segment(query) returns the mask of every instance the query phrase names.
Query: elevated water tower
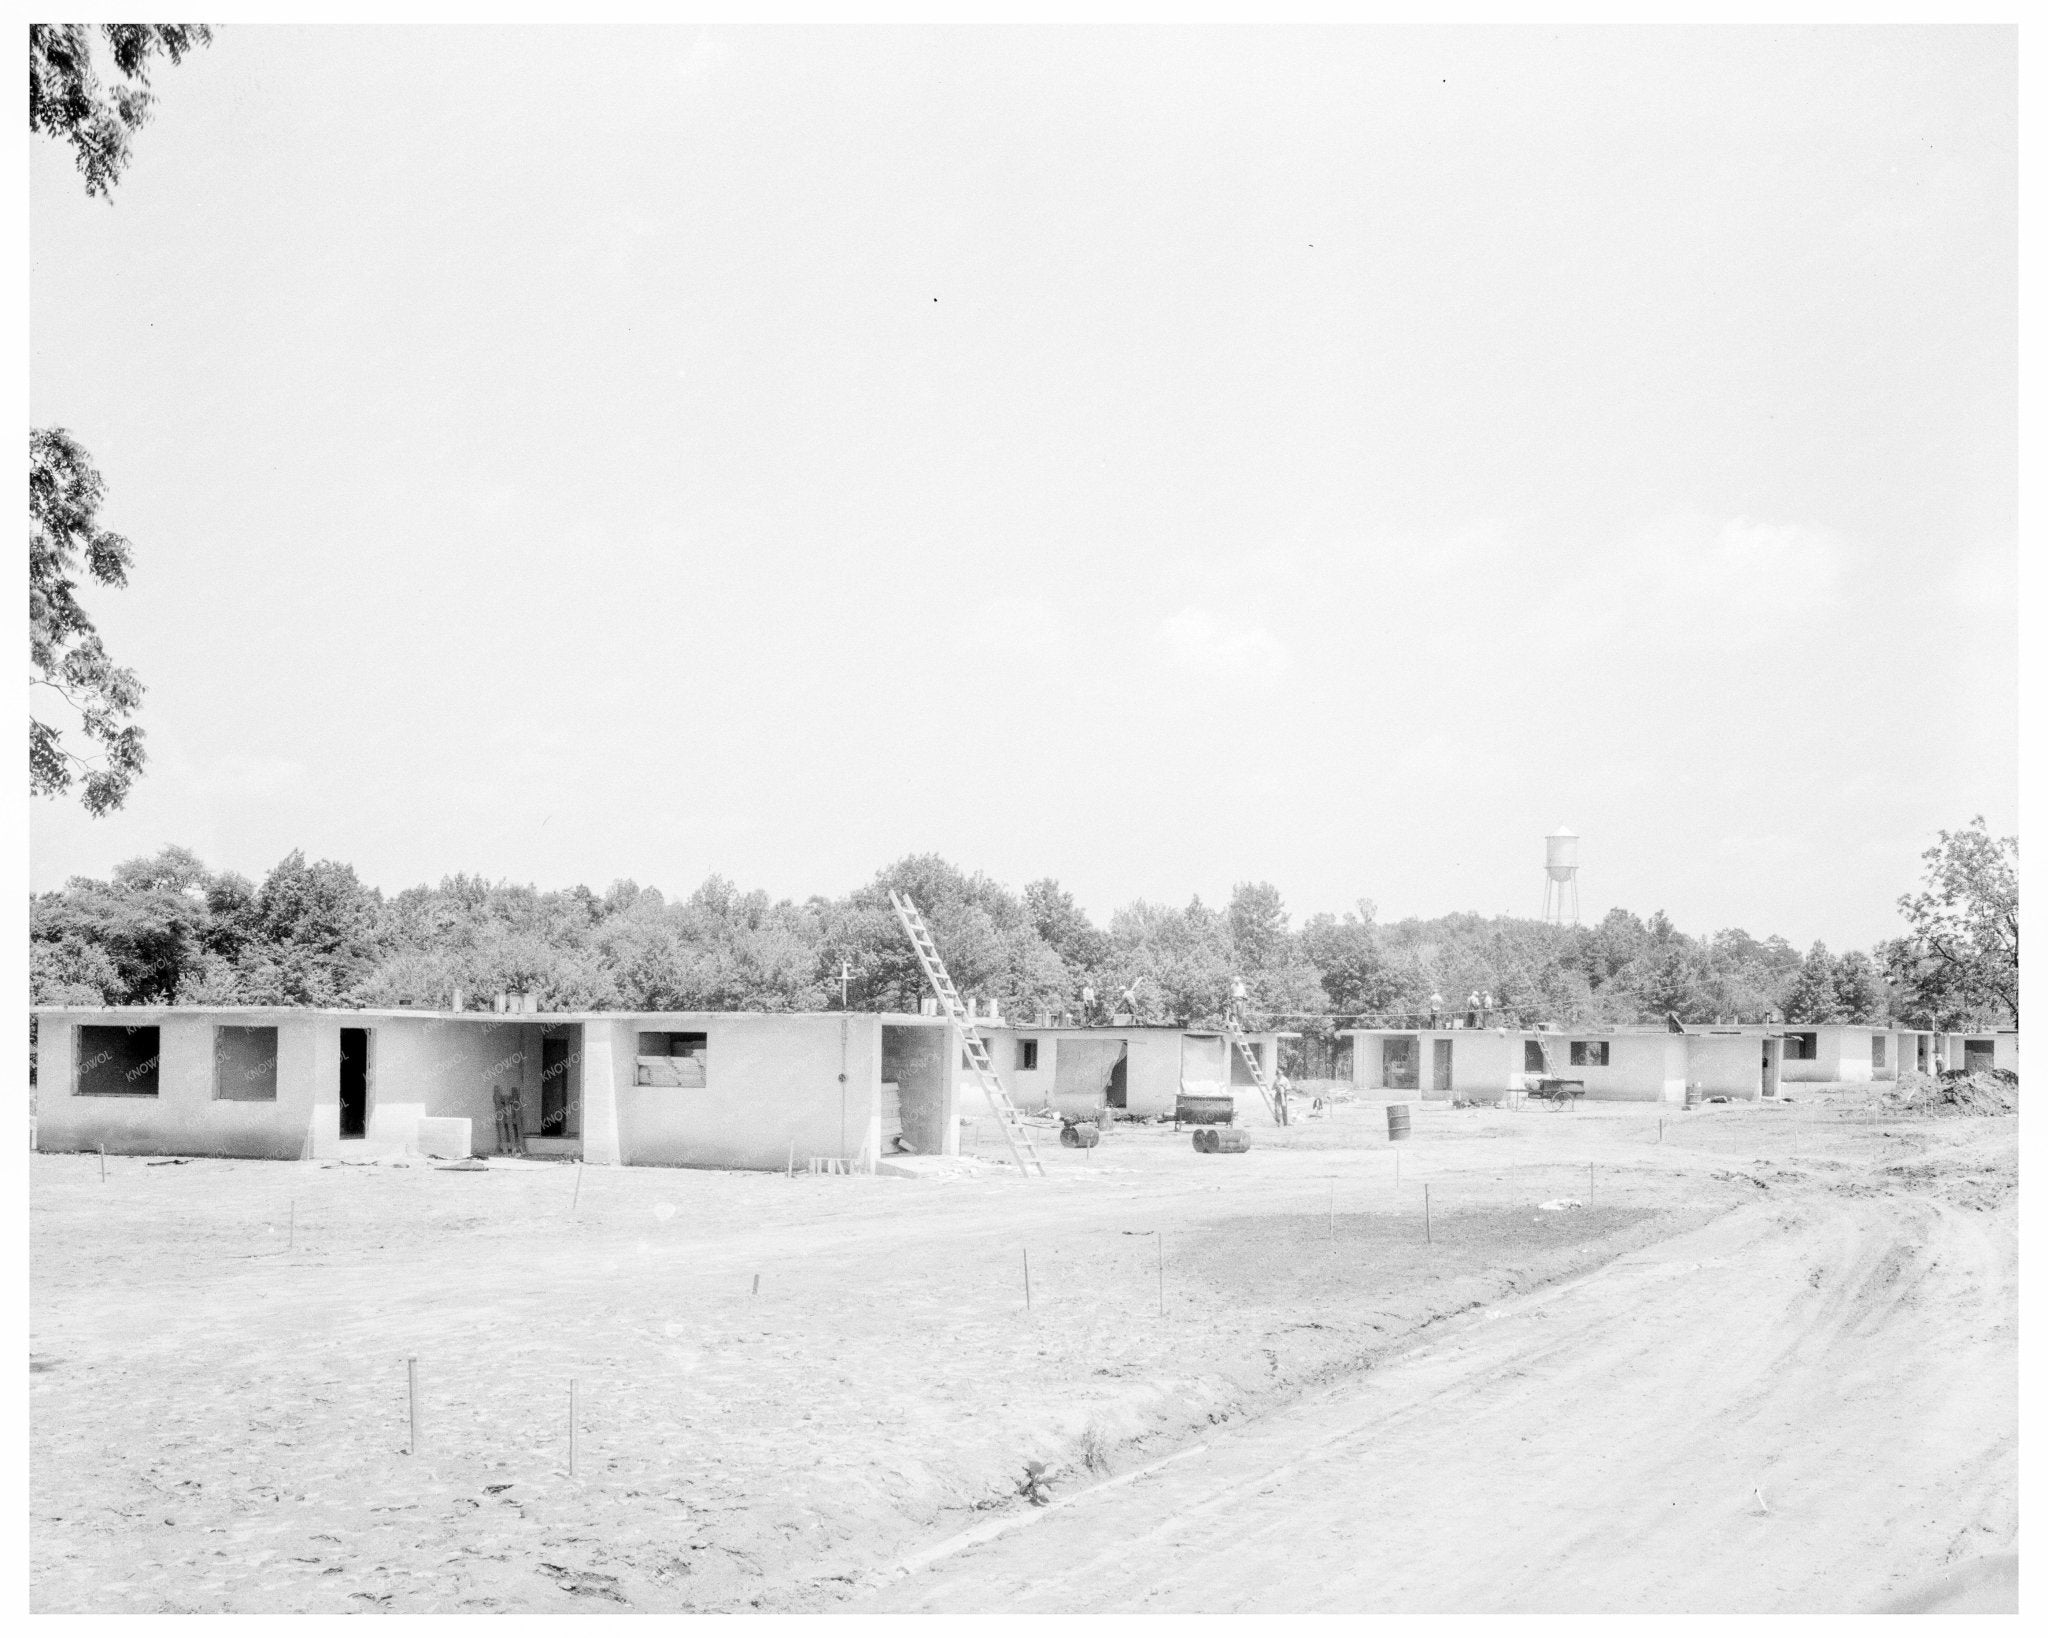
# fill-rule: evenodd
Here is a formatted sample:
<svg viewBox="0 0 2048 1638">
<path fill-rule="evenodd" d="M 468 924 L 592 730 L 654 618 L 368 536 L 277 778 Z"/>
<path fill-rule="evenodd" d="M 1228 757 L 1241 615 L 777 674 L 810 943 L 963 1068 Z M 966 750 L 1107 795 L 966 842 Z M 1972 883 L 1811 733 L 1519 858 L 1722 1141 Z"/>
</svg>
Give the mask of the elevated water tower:
<svg viewBox="0 0 2048 1638">
<path fill-rule="evenodd" d="M 1570 924 L 1577 925 L 1579 921 L 1579 907 L 1577 886 L 1579 836 L 1567 828 L 1561 827 L 1546 837 L 1545 893 L 1543 917 L 1548 922 L 1563 923 L 1567 918 L 1567 906 Z"/>
</svg>

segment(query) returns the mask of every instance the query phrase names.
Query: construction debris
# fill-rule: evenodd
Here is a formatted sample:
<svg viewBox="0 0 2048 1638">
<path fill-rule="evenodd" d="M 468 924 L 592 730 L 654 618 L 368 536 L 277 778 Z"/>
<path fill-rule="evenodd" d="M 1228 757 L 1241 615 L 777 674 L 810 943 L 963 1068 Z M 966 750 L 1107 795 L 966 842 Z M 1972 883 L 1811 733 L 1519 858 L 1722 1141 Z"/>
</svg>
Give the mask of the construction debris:
<svg viewBox="0 0 2048 1638">
<path fill-rule="evenodd" d="M 1884 1108 L 1899 1114 L 1933 1116 L 2007 1115 L 2017 1112 L 2018 1076 L 2010 1071 L 1995 1070 L 1947 1071 L 1935 1077 L 1908 1070 L 1901 1073 L 1896 1082 L 1879 1092 Z"/>
</svg>

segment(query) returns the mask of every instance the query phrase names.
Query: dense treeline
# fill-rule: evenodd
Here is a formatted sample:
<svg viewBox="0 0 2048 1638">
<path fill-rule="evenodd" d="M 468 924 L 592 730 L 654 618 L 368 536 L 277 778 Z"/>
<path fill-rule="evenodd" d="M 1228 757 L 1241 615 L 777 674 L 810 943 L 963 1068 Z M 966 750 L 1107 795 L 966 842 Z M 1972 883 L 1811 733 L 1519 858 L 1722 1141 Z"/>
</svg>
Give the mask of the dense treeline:
<svg viewBox="0 0 2048 1638">
<path fill-rule="evenodd" d="M 1599 1025 L 1716 1020 L 1874 1021 L 1925 1012 L 1893 951 L 1840 953 L 1732 930 L 1690 937 L 1660 912 L 1645 920 L 1618 908 L 1590 928 L 1466 914 L 1380 924 L 1368 902 L 1343 915 L 1316 913 L 1296 927 L 1272 885 L 1241 883 L 1225 906 L 1130 903 L 1098 927 L 1054 880 L 1035 881 L 1018 893 L 931 856 L 905 858 L 845 897 L 778 901 L 714 877 L 680 900 L 629 881 L 550 892 L 458 875 L 386 898 L 343 864 L 289 855 L 258 885 L 174 847 L 31 900 L 32 986 L 36 1002 L 447 1006 L 458 989 L 476 1007 L 501 990 L 526 992 L 551 1009 L 807 1010 L 916 1010 L 922 980 L 888 903 L 889 888 L 906 889 L 926 912 L 963 994 L 996 1000 L 1010 1016 L 1135 1014 L 1145 1020 L 1203 1023 L 1218 1020 L 1239 975 L 1264 1020 L 1303 1030 L 1310 1057 L 1336 1027 L 1462 1010 L 1469 995 L 1489 996 L 1504 1021 Z"/>
</svg>

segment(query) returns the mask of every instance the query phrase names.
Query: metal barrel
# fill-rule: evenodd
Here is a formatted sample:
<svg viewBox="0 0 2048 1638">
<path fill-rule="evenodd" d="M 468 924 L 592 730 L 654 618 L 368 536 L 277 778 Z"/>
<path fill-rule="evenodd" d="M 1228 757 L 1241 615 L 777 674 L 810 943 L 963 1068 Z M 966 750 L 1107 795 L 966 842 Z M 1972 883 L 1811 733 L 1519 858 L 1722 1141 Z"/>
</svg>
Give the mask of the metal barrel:
<svg viewBox="0 0 2048 1638">
<path fill-rule="evenodd" d="M 1197 1128 L 1192 1135 L 1192 1146 L 1197 1153 L 1213 1152 L 1217 1135 L 1215 1131 L 1207 1128 Z"/>
<path fill-rule="evenodd" d="M 1212 1132 L 1208 1153 L 1244 1153 L 1250 1148 L 1249 1134 L 1241 1129 L 1232 1128 Z"/>
<path fill-rule="evenodd" d="M 1227 1124 L 1234 1120 L 1235 1102 L 1231 1096 L 1181 1093 L 1176 1098 L 1175 1119 L 1177 1123 L 1196 1125 Z"/>
<path fill-rule="evenodd" d="M 1097 1146 L 1100 1140 L 1100 1130 L 1095 1122 L 1076 1122 L 1062 1127 L 1060 1138 L 1062 1145 L 1086 1149 Z"/>
<path fill-rule="evenodd" d="M 1390 1103 L 1387 1107 L 1387 1118 L 1388 1136 L 1390 1141 L 1398 1141 L 1407 1139 L 1410 1133 L 1410 1109 L 1408 1105 L 1399 1103 Z"/>
</svg>

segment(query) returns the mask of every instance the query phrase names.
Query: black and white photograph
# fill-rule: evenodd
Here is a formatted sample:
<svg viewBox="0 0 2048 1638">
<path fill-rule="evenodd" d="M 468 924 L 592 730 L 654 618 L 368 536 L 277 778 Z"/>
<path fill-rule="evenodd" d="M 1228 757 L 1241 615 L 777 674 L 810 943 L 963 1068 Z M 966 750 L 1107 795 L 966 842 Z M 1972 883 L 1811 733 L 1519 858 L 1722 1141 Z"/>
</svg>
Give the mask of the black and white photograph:
<svg viewBox="0 0 2048 1638">
<path fill-rule="evenodd" d="M 486 21 L 31 22 L 24 244 L 31 522 L 23 1228 L 25 1610 L 37 1615 L 1001 1617 L 2020 1614 L 2021 27 L 2008 21 L 1377 22 L 1043 18 L 629 22 L 512 13 Z"/>
</svg>

